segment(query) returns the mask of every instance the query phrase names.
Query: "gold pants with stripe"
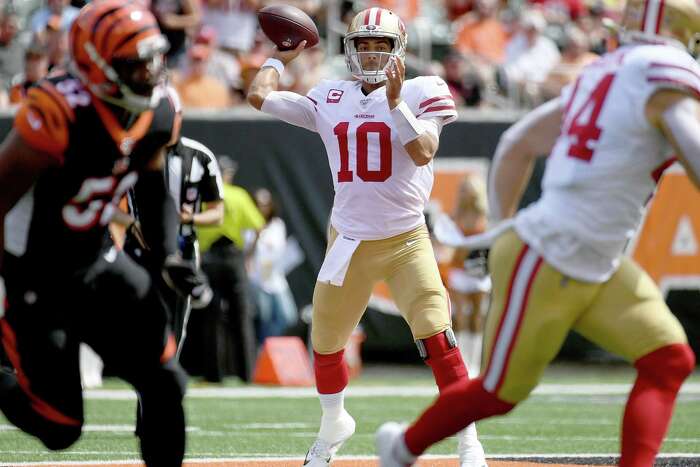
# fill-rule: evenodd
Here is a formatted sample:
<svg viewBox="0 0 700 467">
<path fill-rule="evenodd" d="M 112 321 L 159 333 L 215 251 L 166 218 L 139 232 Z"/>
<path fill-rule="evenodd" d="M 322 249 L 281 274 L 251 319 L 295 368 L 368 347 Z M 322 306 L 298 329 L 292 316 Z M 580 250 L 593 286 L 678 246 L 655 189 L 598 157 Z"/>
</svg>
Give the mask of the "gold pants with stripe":
<svg viewBox="0 0 700 467">
<path fill-rule="evenodd" d="M 371 241 L 362 241 L 352 256 L 343 284 L 339 287 L 325 283 L 316 282 L 313 298 L 312 341 L 313 349 L 319 354 L 331 354 L 343 349 L 366 309 L 372 290 L 377 282 L 383 280 L 387 282 L 393 298 L 401 314 L 408 324 L 415 339 L 423 339 L 447 330 L 451 325 L 447 294 L 441 280 L 427 229 L 424 225 L 411 231 L 386 239 Z M 328 243 L 329 249 L 337 236 L 337 232 L 331 228 Z"/>
<path fill-rule="evenodd" d="M 632 362 L 652 351 L 671 344 L 687 343 L 687 338 L 681 325 L 667 307 L 659 290 L 650 277 L 629 258 L 624 258 L 619 268 L 609 280 L 603 283 L 591 283 L 578 281 L 565 276 L 552 267 L 535 251 L 530 248 L 511 230 L 500 236 L 492 248 L 489 260 L 493 284 L 492 299 L 485 329 L 482 374 L 485 389 L 505 401 L 515 403 L 525 399 L 537 384 L 546 367 L 559 351 L 569 331 L 573 329 L 597 345 Z"/>
</svg>

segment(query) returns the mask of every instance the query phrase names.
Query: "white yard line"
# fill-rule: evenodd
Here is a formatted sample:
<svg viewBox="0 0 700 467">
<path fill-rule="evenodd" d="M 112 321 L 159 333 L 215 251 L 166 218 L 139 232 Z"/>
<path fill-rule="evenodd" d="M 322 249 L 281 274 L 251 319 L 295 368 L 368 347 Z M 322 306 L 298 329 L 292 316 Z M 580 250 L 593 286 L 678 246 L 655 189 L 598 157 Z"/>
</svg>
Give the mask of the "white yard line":
<svg viewBox="0 0 700 467">
<path fill-rule="evenodd" d="M 317 398 L 316 388 L 305 387 L 303 388 L 287 387 L 246 386 L 233 388 L 190 388 L 187 393 L 188 398 L 240 398 L 244 399 L 259 398 Z M 627 395 L 631 388 L 631 384 L 542 384 L 534 390 L 533 395 L 556 396 L 563 396 L 576 395 L 584 396 L 607 395 Z M 347 397 L 432 397 L 437 395 L 437 389 L 432 386 L 395 387 L 391 386 L 370 386 L 366 387 L 349 387 L 346 391 Z M 84 394 L 86 399 L 103 400 L 131 400 L 136 398 L 133 391 L 129 389 L 97 389 L 95 390 L 86 390 Z M 686 395 L 700 395 L 700 382 L 687 383 L 682 387 L 681 394 Z"/>
<path fill-rule="evenodd" d="M 243 438 L 270 437 L 269 431 L 249 431 L 250 429 L 285 430 L 312 427 L 307 424 L 261 424 L 230 424 L 226 425 L 227 430 L 204 430 L 199 427 L 188 427 L 187 431 L 193 436 L 204 437 L 230 437 Z M 555 438 L 548 436 L 500 435 L 481 434 L 480 438 L 484 440 L 516 441 L 593 441 L 614 442 L 618 441 L 618 436 L 559 436 Z M 86 425 L 82 431 L 90 432 L 132 433 L 134 429 L 132 425 Z M 286 436 L 297 438 L 312 438 L 316 436 L 316 431 L 301 432 L 297 431 L 293 433 L 287 433 Z M 694 438 L 666 437 L 665 442 L 692 443 L 698 440 Z M 35 451 L 16 451 L 0 449 L 0 454 L 24 454 L 28 453 L 39 454 Z M 96 451 L 76 451 L 71 453 L 77 455 L 94 455 L 102 452 Z M 11 425 L 1 424 L 0 431 L 17 431 L 18 429 Z M 370 438 L 375 435 L 369 433 L 354 434 L 354 438 Z M 264 455 L 264 453 L 248 453 L 242 455 L 246 457 L 257 455 Z"/>
<path fill-rule="evenodd" d="M 250 456 L 244 455 L 238 457 L 218 458 L 214 457 L 208 458 L 196 458 L 186 459 L 184 463 L 185 467 L 189 463 L 211 463 L 253 461 L 301 461 L 304 456 L 267 456 L 252 452 Z M 616 453 L 596 453 L 592 454 L 519 454 L 497 455 L 487 455 L 487 459 L 519 459 L 523 460 L 534 459 L 548 459 L 552 460 L 577 458 L 581 459 L 592 458 L 611 458 L 619 455 Z M 67 465 L 84 466 L 122 464 L 142 465 L 142 461 L 134 460 L 113 460 L 109 461 L 48 461 L 0 463 L 0 467 L 34 466 L 43 465 Z M 675 453 L 673 454 L 660 454 L 656 459 L 690 458 L 700 460 L 700 454 L 692 453 Z M 354 460 L 363 461 L 376 459 L 376 456 L 336 456 L 336 460 Z M 420 459 L 453 460 L 457 456 L 435 455 L 425 455 Z M 102 452 L 103 455 L 124 455 L 125 453 L 118 453 Z M 83 452 L 64 452 L 62 454 L 75 455 L 83 454 Z M 17 454 L 23 454 L 28 452 L 22 451 L 12 451 Z"/>
<path fill-rule="evenodd" d="M 134 425 L 113 424 L 105 424 L 101 425 L 93 424 L 87 424 L 82 427 L 83 432 L 123 432 L 134 433 Z M 9 424 L 0 424 L 0 432 L 9 431 L 19 431 L 19 428 Z M 185 428 L 187 432 L 194 432 L 201 431 L 201 428 L 189 426 Z M 1 449 L 0 452 L 4 452 Z"/>
</svg>

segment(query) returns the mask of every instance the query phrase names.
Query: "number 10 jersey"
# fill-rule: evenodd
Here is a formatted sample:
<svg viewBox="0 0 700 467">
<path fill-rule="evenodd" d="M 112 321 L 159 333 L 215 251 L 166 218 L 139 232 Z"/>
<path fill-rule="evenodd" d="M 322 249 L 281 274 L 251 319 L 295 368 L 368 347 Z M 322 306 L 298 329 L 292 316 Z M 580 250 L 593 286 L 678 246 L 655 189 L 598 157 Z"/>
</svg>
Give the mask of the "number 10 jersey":
<svg viewBox="0 0 700 467">
<path fill-rule="evenodd" d="M 399 140 L 390 112 L 384 86 L 365 96 L 360 81 L 323 80 L 305 96 L 284 92 L 273 92 L 272 99 L 266 98 L 262 110 L 288 122 L 319 133 L 326 149 L 335 191 L 331 220 L 333 227 L 342 234 L 360 240 L 374 240 L 387 238 L 407 232 L 425 223 L 423 210 L 431 192 L 433 181 L 433 163 L 417 167 Z M 403 83 L 401 97 L 418 119 L 435 119 L 438 127 L 453 121 L 457 116 L 454 103 L 447 86 L 440 77 L 430 76 L 408 80 Z"/>
</svg>

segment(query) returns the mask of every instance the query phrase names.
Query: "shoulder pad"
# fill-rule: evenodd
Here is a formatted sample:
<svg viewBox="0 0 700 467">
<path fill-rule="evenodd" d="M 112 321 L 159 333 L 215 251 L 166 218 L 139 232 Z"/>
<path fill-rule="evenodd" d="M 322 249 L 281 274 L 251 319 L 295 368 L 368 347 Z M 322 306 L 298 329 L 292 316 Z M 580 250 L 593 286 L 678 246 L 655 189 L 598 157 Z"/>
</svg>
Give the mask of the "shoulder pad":
<svg viewBox="0 0 700 467">
<path fill-rule="evenodd" d="M 15 117 L 14 127 L 29 146 L 39 151 L 47 153 L 62 162 L 65 150 L 68 146 L 70 125 L 75 119 L 75 114 L 65 95 L 59 92 L 52 82 L 44 80 L 40 84 L 29 89 L 21 106 Z"/>
<path fill-rule="evenodd" d="M 651 87 L 659 89 L 674 89 L 683 91 L 700 100 L 700 65 L 687 52 L 668 46 L 650 46 L 648 47 L 640 47 L 639 53 L 635 53 L 627 64 L 633 67 L 635 72 Z"/>
<path fill-rule="evenodd" d="M 428 118 L 437 117 L 443 117 L 446 123 L 450 123 L 456 119 L 457 115 L 455 103 L 448 86 L 443 79 L 437 76 L 427 76 L 414 79 L 415 84 L 418 88 L 416 107 L 416 116 Z"/>
</svg>

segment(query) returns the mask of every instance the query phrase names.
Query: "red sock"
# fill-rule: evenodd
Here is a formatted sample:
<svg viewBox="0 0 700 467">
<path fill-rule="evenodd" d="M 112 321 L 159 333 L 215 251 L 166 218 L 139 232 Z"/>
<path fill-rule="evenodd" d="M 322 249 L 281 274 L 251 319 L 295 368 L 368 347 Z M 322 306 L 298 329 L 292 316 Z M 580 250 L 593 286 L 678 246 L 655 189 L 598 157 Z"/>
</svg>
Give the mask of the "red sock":
<svg viewBox="0 0 700 467">
<path fill-rule="evenodd" d="M 424 361 L 432 370 L 435 380 L 440 392 L 450 385 L 459 381 L 465 381 L 469 379 L 466 366 L 457 347 L 451 348 L 450 344 L 444 332 L 422 340 L 427 352 L 428 358 Z"/>
<path fill-rule="evenodd" d="M 348 370 L 344 358 L 344 350 L 332 354 L 324 355 L 314 352 L 314 369 L 317 389 L 320 394 L 334 394 L 343 390 L 348 385 Z"/>
<path fill-rule="evenodd" d="M 408 428 L 405 434 L 405 442 L 409 451 L 415 455 L 420 455 L 430 446 L 441 440 L 458 432 L 473 422 L 492 416 L 505 414 L 512 409 L 515 405 L 503 401 L 484 389 L 481 377 L 471 380 L 463 379 L 441 391 L 440 395 L 434 404 L 426 410 L 416 422 Z"/>
<path fill-rule="evenodd" d="M 644 356 L 635 362 L 638 374 L 627 403 L 623 419 L 620 467 L 645 467 L 652 466 L 667 430 L 670 422 L 677 394 L 683 382 L 692 371 L 695 365 L 695 357 L 690 347 L 685 344 L 674 344 L 659 349 Z"/>
</svg>

